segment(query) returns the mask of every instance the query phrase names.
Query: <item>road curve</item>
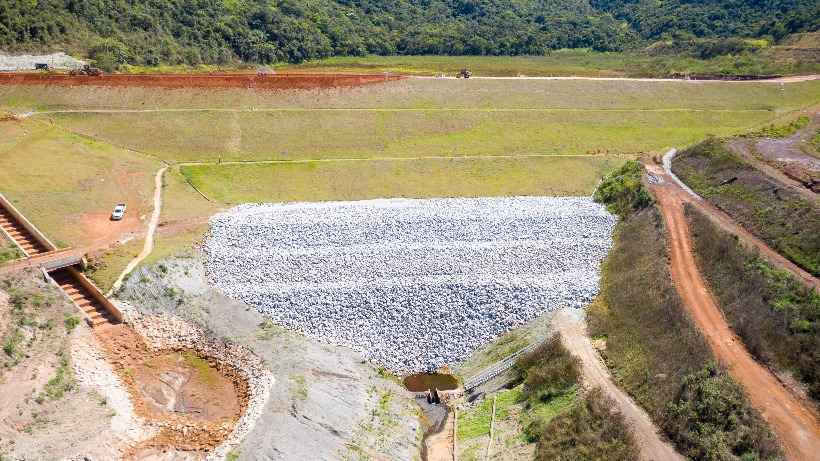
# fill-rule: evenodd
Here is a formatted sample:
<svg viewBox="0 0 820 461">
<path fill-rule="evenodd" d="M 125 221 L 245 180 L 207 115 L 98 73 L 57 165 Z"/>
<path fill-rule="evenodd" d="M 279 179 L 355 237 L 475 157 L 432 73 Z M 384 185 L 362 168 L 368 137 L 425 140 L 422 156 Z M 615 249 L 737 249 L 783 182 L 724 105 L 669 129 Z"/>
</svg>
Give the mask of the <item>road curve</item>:
<svg viewBox="0 0 820 461">
<path fill-rule="evenodd" d="M 640 451 L 640 458 L 644 461 L 681 461 L 685 459 L 667 442 L 662 440 L 648 414 L 640 407 L 621 389 L 614 384 L 609 373 L 600 356 L 593 346 L 586 332 L 586 325 L 582 318 L 583 311 L 564 309 L 556 313 L 552 324 L 561 335 L 563 343 L 570 353 L 578 358 L 581 363 L 581 369 L 585 384 L 592 387 L 599 387 L 606 396 L 612 400 L 630 427 Z"/>
<path fill-rule="evenodd" d="M 761 414 L 781 442 L 788 460 L 820 460 L 820 424 L 814 411 L 785 388 L 771 372 L 752 358 L 740 339 L 735 336 L 699 271 L 693 253 L 688 225 L 685 217 L 681 193 L 675 190 L 667 175 L 660 183 L 651 186 L 665 220 L 669 240 L 671 273 L 673 281 L 687 311 L 704 336 L 716 359 L 728 369 L 729 373 L 743 388 L 751 403 Z"/>
<path fill-rule="evenodd" d="M 796 279 L 807 287 L 820 291 L 820 280 L 779 253 L 758 237 L 743 227 L 725 212 L 719 209 L 698 195 L 686 185 L 672 172 L 671 163 L 677 153 L 677 149 L 672 149 L 663 156 L 663 170 L 655 165 L 646 165 L 647 170 L 657 178 L 661 178 L 664 182 L 654 187 L 662 188 L 668 194 L 675 195 L 681 201 L 697 207 L 718 226 L 728 232 L 735 235 L 742 242 L 749 247 L 755 249 L 761 257 L 779 268 L 791 273 Z"/>
</svg>

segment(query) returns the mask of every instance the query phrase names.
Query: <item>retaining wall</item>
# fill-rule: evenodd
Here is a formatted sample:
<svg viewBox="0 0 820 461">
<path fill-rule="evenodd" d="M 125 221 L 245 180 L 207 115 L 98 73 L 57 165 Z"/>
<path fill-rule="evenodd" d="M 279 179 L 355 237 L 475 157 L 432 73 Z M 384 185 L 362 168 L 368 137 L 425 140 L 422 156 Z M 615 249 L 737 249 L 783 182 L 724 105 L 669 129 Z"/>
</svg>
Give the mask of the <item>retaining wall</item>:
<svg viewBox="0 0 820 461">
<path fill-rule="evenodd" d="M 4 207 L 34 238 L 37 242 L 46 247 L 48 251 L 52 251 L 57 250 L 57 246 L 52 243 L 49 239 L 20 212 L 14 206 L 3 194 L 0 194 L 0 206 Z"/>
</svg>

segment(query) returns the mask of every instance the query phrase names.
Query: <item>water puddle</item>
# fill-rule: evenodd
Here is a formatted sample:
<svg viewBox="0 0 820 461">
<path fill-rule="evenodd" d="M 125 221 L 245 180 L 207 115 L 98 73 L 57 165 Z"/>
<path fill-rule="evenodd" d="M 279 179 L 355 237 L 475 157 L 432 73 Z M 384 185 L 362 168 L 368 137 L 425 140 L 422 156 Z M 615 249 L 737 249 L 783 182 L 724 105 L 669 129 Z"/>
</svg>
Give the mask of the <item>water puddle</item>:
<svg viewBox="0 0 820 461">
<path fill-rule="evenodd" d="M 424 392 L 435 389 L 440 390 L 452 390 L 458 388 L 458 381 L 453 375 L 437 373 L 420 373 L 407 376 L 403 381 L 405 388 L 412 392 Z"/>
</svg>

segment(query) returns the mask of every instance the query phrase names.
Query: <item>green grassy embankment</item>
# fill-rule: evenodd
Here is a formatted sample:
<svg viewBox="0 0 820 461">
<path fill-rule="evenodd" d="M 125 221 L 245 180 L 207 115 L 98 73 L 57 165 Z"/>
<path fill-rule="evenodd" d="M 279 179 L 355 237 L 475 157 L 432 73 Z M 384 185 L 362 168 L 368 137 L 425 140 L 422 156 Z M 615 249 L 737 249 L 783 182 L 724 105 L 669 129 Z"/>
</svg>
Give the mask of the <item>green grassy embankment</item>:
<svg viewBox="0 0 820 461">
<path fill-rule="evenodd" d="M 0 170 L 0 187 L 5 195 L 58 246 L 79 246 L 92 244 L 106 228 L 122 227 L 133 221 L 110 223 L 108 217 L 114 204 L 126 201 L 128 205 L 127 219 L 132 219 L 150 211 L 150 199 L 153 188 L 153 175 L 159 167 L 159 162 L 130 151 L 68 132 L 56 126 L 36 120 L 0 122 L 0 156 L 2 163 Z"/>
<path fill-rule="evenodd" d="M 438 159 L 381 161 L 282 163 L 271 164 L 182 166 L 180 171 L 194 186 L 210 198 L 220 203 L 312 201 L 368 199 L 386 197 L 411 197 L 415 198 L 538 195 L 553 196 L 586 195 L 592 192 L 598 180 L 622 160 L 612 156 L 547 157 L 512 159 Z"/>
<path fill-rule="evenodd" d="M 587 318 L 591 335 L 607 344 L 602 354 L 617 383 L 641 405 L 682 454 L 694 459 L 768 459 L 780 456 L 776 440 L 757 413 L 751 408 L 740 388 L 725 371 L 713 365 L 713 358 L 701 335 L 686 313 L 672 284 L 668 266 L 668 252 L 662 216 L 653 204 L 640 201 L 641 209 L 625 209 L 615 230 L 614 245 L 602 268 L 601 292 L 595 303 L 588 309 Z M 631 180 L 642 171 L 626 167 L 623 174 L 612 174 L 602 185 L 602 190 L 620 191 L 603 197 L 643 196 L 641 183 Z"/>
<path fill-rule="evenodd" d="M 711 138 L 681 152 L 673 161 L 673 171 L 691 188 L 714 205 L 724 211 L 747 230 L 757 236 L 782 255 L 816 276 L 820 275 L 820 208 L 789 189 L 783 187 L 774 180 L 745 162 L 728 150 L 721 139 Z"/>
<path fill-rule="evenodd" d="M 493 402 L 495 398 L 495 426 L 493 459 L 514 460 L 532 459 L 541 460 L 632 460 L 637 456 L 637 448 L 622 418 L 611 411 L 612 405 L 598 390 L 584 391 L 580 389 L 580 372 L 578 363 L 561 344 L 560 336 L 556 335 L 520 359 L 514 368 L 515 383 L 512 388 L 499 391 L 460 411 L 457 435 L 461 451 L 460 458 L 467 460 L 480 459 L 487 444 L 493 415 Z"/>
<path fill-rule="evenodd" d="M 704 275 L 731 327 L 741 338 L 749 351 L 760 361 L 781 370 L 791 373 L 807 387 L 809 395 L 816 400 L 820 400 L 820 297 L 817 291 L 808 289 L 787 272 L 777 269 L 740 244 L 737 238 L 721 229 L 694 207 L 687 206 L 686 211 L 692 231 L 693 241 L 699 268 Z"/>
</svg>

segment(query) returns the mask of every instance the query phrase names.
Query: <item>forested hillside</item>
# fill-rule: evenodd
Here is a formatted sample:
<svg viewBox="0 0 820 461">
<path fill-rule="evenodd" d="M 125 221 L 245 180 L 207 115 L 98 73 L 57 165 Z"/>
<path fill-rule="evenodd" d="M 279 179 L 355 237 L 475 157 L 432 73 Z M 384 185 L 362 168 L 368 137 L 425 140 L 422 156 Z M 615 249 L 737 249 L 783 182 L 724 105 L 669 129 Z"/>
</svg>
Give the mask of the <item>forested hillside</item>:
<svg viewBox="0 0 820 461">
<path fill-rule="evenodd" d="M 337 55 L 392 54 L 507 55 L 540 55 L 559 48 L 589 48 L 608 52 L 646 46 L 658 40 L 664 46 L 710 55 L 742 51 L 747 42 L 723 39 L 727 37 L 763 37 L 778 39 L 791 32 L 817 29 L 820 10 L 815 0 L 652 1 L 648 0 L 217 0 L 0 0 L 0 51 L 67 49 L 79 51 L 107 64 L 171 64 L 228 63 L 240 60 L 259 63 L 292 62 Z"/>
</svg>

